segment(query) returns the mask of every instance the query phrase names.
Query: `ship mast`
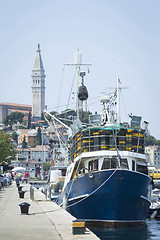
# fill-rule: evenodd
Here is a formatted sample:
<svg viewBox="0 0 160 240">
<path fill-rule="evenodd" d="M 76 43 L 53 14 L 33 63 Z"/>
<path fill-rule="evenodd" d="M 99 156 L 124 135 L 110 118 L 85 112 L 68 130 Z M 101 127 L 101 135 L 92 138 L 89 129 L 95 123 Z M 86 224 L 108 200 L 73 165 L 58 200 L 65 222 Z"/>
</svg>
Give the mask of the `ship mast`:
<svg viewBox="0 0 160 240">
<path fill-rule="evenodd" d="M 120 90 L 120 80 L 118 76 L 117 77 L 117 123 L 120 123 L 120 96 L 119 98 Z"/>
<path fill-rule="evenodd" d="M 93 65 L 88 63 L 84 64 L 82 62 L 82 53 L 78 50 L 80 49 L 78 49 L 75 54 L 75 59 L 74 63 L 68 64 L 64 64 L 64 66 L 74 66 L 76 67 L 77 77 L 77 119 L 80 119 L 80 101 L 78 97 L 79 81 L 80 71 L 80 67 L 83 66 L 88 66 Z"/>
</svg>

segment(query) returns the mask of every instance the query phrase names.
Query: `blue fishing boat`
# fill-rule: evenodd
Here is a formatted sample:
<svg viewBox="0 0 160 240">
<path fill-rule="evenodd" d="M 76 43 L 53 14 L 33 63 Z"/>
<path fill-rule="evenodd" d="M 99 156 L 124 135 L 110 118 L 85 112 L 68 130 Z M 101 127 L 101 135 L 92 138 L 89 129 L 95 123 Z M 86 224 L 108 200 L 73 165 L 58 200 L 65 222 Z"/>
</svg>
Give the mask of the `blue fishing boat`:
<svg viewBox="0 0 160 240">
<path fill-rule="evenodd" d="M 69 165 L 67 169 L 64 185 L 61 193 L 58 199 L 58 204 L 78 219 L 83 219 L 88 223 L 105 224 L 111 226 L 145 223 L 150 203 L 149 197 L 150 191 L 150 184 L 151 180 L 148 175 L 148 171 L 144 149 L 144 141 L 146 128 L 149 123 L 141 121 L 141 117 L 129 115 L 129 122 L 121 123 L 119 116 L 119 93 L 121 88 L 119 79 L 117 77 L 117 86 L 112 94 L 101 93 L 100 101 L 103 105 L 103 109 L 100 115 L 94 115 L 90 116 L 90 125 L 81 125 L 80 118 L 76 119 L 76 123 L 71 126 L 72 131 L 69 142 Z M 77 95 L 80 101 L 85 101 L 88 97 L 88 93 L 84 84 L 84 79 L 85 73 L 80 73 L 82 80 L 82 84 Z"/>
</svg>

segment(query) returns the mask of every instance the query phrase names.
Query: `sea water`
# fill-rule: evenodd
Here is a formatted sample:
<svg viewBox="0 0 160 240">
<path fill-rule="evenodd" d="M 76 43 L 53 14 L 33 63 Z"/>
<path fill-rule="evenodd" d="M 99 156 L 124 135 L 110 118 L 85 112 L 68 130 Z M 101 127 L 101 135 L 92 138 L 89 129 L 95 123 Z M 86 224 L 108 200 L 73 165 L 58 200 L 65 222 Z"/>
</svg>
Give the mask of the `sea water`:
<svg viewBox="0 0 160 240">
<path fill-rule="evenodd" d="M 132 228 L 114 228 L 116 229 L 108 228 L 102 228 L 104 229 L 93 227 L 89 229 L 96 234 L 101 240 L 160 240 L 160 220 L 152 219 L 148 219 L 145 226 L 141 226 Z"/>
</svg>

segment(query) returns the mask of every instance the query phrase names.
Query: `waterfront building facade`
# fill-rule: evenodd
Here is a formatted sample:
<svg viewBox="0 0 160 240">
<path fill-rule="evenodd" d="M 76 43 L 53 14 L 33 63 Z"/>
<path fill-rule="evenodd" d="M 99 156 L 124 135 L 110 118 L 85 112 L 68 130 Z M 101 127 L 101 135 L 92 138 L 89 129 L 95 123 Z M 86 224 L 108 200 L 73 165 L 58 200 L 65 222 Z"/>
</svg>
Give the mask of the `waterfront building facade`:
<svg viewBox="0 0 160 240">
<path fill-rule="evenodd" d="M 158 146 L 148 146 L 146 147 L 145 148 L 145 152 L 148 158 L 148 162 L 152 165 L 156 167 L 158 169 L 160 169 L 160 147 Z"/>
</svg>

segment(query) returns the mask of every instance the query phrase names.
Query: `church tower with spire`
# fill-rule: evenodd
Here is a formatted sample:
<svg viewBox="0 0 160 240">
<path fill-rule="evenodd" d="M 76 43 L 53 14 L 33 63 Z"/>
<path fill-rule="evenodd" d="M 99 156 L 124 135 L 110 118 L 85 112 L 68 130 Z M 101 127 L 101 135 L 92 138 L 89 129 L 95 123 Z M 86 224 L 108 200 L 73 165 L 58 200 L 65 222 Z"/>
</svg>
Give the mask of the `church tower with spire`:
<svg viewBox="0 0 160 240">
<path fill-rule="evenodd" d="M 46 78 L 45 72 L 42 61 L 40 46 L 40 44 L 38 44 L 38 48 L 37 52 L 34 66 L 32 72 L 32 110 L 32 120 L 35 121 L 39 119 L 41 119 L 42 114 L 45 108 L 45 76 Z"/>
</svg>

